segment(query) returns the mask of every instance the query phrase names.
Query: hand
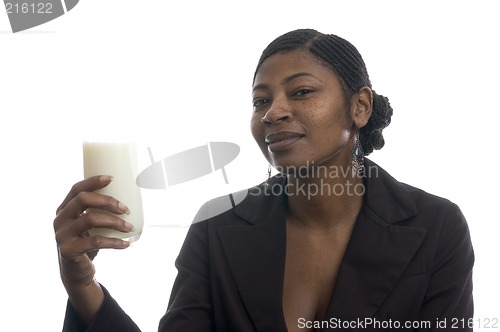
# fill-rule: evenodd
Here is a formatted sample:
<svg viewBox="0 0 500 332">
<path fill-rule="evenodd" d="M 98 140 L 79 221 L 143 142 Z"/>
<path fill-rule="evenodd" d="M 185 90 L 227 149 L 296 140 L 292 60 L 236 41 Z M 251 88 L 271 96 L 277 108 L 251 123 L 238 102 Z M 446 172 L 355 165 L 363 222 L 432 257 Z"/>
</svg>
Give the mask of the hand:
<svg viewBox="0 0 500 332">
<path fill-rule="evenodd" d="M 85 320 L 92 318 L 99 308 L 103 298 L 102 291 L 94 278 L 95 270 L 92 261 L 99 249 L 106 248 L 123 249 L 129 247 L 129 242 L 118 239 L 89 235 L 89 230 L 94 227 L 101 228 L 109 228 L 124 232 L 130 232 L 134 227 L 117 216 L 103 213 L 93 209 L 88 212 L 88 208 L 95 208 L 118 214 L 128 213 L 128 207 L 112 197 L 93 192 L 108 185 L 113 179 L 109 176 L 94 176 L 75 184 L 57 210 L 54 222 L 54 228 L 58 250 L 61 278 L 72 303 Z"/>
</svg>

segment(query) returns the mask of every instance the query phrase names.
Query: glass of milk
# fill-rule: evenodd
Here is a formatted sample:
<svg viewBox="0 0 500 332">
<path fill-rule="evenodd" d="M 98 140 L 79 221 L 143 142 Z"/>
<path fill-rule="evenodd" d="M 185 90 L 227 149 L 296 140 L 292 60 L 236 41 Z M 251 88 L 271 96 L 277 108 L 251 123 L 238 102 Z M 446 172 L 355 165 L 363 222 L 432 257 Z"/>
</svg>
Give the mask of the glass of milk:
<svg viewBox="0 0 500 332">
<path fill-rule="evenodd" d="M 118 238 L 130 241 L 137 241 L 141 235 L 144 221 L 141 194 L 140 189 L 136 183 L 136 178 L 138 174 L 138 164 L 135 143 L 116 142 L 84 141 L 83 146 L 84 178 L 86 178 L 96 175 L 110 175 L 114 177 L 109 185 L 95 192 L 114 197 L 126 205 L 130 209 L 130 214 L 116 215 L 134 226 L 134 230 L 128 233 L 121 232 L 116 230 L 100 228 L 94 228 L 89 231 L 91 236 L 98 235 L 107 237 Z M 109 211 L 102 210 L 99 212 L 111 214 Z"/>
</svg>

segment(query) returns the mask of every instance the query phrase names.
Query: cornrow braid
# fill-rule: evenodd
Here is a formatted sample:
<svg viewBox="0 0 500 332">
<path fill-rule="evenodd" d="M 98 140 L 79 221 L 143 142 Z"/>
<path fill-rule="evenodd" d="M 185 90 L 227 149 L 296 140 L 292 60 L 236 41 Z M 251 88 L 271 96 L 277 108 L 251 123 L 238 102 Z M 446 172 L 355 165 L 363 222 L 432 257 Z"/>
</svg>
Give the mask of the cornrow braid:
<svg viewBox="0 0 500 332">
<path fill-rule="evenodd" d="M 316 56 L 330 68 L 340 79 L 346 100 L 350 100 L 353 94 L 357 92 L 364 86 L 372 87 L 366 67 L 361 55 L 355 47 L 348 41 L 338 36 L 331 34 L 324 34 L 312 29 L 299 29 L 285 34 L 273 40 L 263 52 L 260 58 L 254 75 L 254 79 L 260 67 L 265 60 L 271 56 L 279 52 L 285 52 L 303 48 L 307 50 Z M 375 149 L 381 149 L 385 143 L 382 132 L 390 123 L 393 111 L 388 98 L 373 92 L 373 98 L 372 115 L 366 125 L 360 129 L 359 137 L 365 155 L 369 155 Z"/>
</svg>

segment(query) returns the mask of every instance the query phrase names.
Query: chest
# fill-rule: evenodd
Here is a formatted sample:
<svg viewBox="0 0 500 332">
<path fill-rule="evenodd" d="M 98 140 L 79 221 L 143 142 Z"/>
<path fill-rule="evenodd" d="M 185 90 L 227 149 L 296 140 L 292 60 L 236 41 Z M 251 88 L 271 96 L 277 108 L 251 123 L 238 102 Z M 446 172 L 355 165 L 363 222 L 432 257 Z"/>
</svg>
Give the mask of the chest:
<svg viewBox="0 0 500 332">
<path fill-rule="evenodd" d="M 289 331 L 305 331 L 299 328 L 298 320 L 315 321 L 324 320 L 335 285 L 340 266 L 349 241 L 352 229 L 346 229 L 330 234 L 306 234 L 292 228 L 287 228 L 287 235 L 285 269 L 283 291 L 283 311 L 287 325 Z"/>
</svg>

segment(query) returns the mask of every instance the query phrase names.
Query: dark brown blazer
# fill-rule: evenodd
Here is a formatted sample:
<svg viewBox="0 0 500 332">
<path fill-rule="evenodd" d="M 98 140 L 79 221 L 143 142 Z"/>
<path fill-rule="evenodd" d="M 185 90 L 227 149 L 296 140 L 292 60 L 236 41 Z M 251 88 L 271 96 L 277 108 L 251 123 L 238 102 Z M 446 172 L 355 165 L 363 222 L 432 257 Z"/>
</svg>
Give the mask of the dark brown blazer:
<svg viewBox="0 0 500 332">
<path fill-rule="evenodd" d="M 422 330 L 469 330 L 468 321 L 473 315 L 472 284 L 472 271 L 474 256 L 467 224 L 458 207 L 453 203 L 397 181 L 371 161 L 367 160 L 366 191 L 363 204 L 342 262 L 325 320 L 315 322 L 297 321 L 298 326 L 321 324 L 324 331 L 348 327 L 352 330 L 370 330 L 421 325 Z M 235 207 L 218 216 L 192 224 L 176 263 L 178 275 L 173 287 L 167 312 L 160 322 L 159 331 L 209 331 L 228 332 L 241 331 L 278 332 L 287 330 L 282 310 L 282 299 L 286 230 L 285 225 L 286 195 L 278 190 L 286 185 L 285 178 L 277 177 L 273 179 L 273 192 L 266 192 L 263 185 L 251 189 L 244 200 Z M 138 331 L 137 327 L 107 293 L 105 302 L 89 331 Z M 69 304 L 64 331 L 79 331 L 76 317 Z M 198 218 L 202 219 L 218 201 L 207 202 L 200 210 Z"/>
</svg>

